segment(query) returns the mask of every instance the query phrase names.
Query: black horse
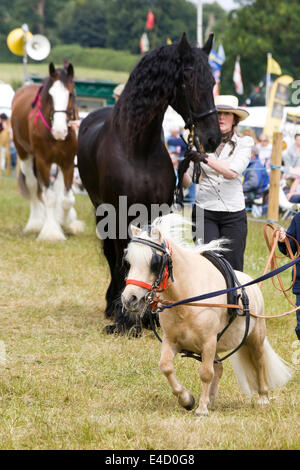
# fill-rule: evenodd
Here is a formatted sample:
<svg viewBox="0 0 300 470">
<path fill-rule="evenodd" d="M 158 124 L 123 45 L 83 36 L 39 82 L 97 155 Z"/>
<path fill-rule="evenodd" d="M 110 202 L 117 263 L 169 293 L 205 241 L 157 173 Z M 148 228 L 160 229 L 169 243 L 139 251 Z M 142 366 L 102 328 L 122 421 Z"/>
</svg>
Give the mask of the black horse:
<svg viewBox="0 0 300 470">
<path fill-rule="evenodd" d="M 207 59 L 212 46 L 213 34 L 202 49 L 189 44 L 184 33 L 179 43 L 160 47 L 144 56 L 139 62 L 131 74 L 120 98 L 114 107 L 108 107 L 97 110 L 86 117 L 80 127 L 78 141 L 78 167 L 82 181 L 95 208 L 97 225 L 105 215 L 97 215 L 97 207 L 105 202 L 115 207 L 117 218 L 117 234 L 120 205 L 120 196 L 127 196 L 127 208 L 136 203 L 141 203 L 147 207 L 149 216 L 148 223 L 151 223 L 151 208 L 153 204 L 164 204 L 172 205 L 175 185 L 175 177 L 172 163 L 162 137 L 162 123 L 166 109 L 170 104 L 183 118 L 187 126 L 199 140 L 206 152 L 214 151 L 220 143 L 221 136 L 213 96 L 214 82 Z M 122 308 L 120 301 L 120 294 L 124 286 L 126 270 L 122 262 L 124 250 L 128 243 L 128 237 L 120 237 L 108 236 L 103 242 L 104 253 L 110 267 L 111 281 L 106 294 L 106 317 L 115 316 L 115 323 L 106 328 L 107 332 L 120 332 L 128 330 L 133 327 L 135 321 Z M 128 225 L 132 218 L 128 217 Z"/>
</svg>

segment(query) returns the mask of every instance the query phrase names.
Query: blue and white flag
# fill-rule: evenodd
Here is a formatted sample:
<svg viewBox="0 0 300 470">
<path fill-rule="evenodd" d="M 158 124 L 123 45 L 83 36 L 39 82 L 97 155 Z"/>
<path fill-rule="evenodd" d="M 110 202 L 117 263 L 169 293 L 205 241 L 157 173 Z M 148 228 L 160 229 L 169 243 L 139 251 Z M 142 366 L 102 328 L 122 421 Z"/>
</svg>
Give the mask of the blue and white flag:
<svg viewBox="0 0 300 470">
<path fill-rule="evenodd" d="M 222 66 L 226 59 L 225 52 L 223 47 L 220 43 L 217 53 L 213 48 L 209 56 L 209 62 L 216 84 L 214 90 L 214 96 L 218 95 L 219 93 L 219 86 L 221 79 L 221 70 Z"/>
</svg>

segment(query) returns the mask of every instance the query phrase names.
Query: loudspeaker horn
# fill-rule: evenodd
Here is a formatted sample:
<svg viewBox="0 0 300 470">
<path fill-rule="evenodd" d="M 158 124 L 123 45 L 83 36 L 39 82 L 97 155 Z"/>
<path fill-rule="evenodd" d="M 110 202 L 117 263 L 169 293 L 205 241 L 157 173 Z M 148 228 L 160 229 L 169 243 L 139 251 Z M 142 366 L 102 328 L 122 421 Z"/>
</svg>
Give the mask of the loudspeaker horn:
<svg viewBox="0 0 300 470">
<path fill-rule="evenodd" d="M 21 28 L 16 28 L 9 33 L 7 37 L 7 45 L 9 49 L 13 54 L 23 56 L 25 51 L 24 45 L 33 37 L 32 33 L 28 31 L 27 32 L 25 31 Z"/>
<path fill-rule="evenodd" d="M 37 61 L 45 59 L 49 54 L 51 49 L 51 46 L 49 40 L 44 36 L 39 34 L 35 34 L 37 35 L 32 36 L 30 40 L 26 43 L 26 51 L 29 57 Z"/>
</svg>

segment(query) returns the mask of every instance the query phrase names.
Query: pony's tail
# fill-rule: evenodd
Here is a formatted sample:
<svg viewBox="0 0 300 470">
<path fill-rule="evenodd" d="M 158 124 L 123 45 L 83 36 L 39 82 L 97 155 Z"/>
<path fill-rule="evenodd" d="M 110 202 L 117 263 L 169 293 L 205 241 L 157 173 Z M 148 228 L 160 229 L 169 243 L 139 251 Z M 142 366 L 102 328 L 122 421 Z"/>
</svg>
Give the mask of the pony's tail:
<svg viewBox="0 0 300 470">
<path fill-rule="evenodd" d="M 258 393 L 258 381 L 256 369 L 253 364 L 253 361 L 251 357 L 249 348 L 245 345 L 240 348 L 231 358 L 234 371 L 240 387 L 243 392 L 250 396 L 254 393 Z M 292 371 L 286 362 L 278 356 L 271 346 L 267 338 L 265 338 L 263 347 L 264 349 L 264 355 L 265 377 L 268 389 L 272 389 L 284 386 L 292 377 Z"/>
</svg>

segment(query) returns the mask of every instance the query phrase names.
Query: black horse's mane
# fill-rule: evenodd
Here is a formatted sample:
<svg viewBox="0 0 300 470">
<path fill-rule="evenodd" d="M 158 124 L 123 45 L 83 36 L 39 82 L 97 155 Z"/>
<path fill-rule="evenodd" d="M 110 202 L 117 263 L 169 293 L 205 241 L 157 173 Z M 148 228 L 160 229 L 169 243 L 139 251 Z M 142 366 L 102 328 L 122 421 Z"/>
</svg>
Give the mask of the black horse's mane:
<svg viewBox="0 0 300 470">
<path fill-rule="evenodd" d="M 120 126 L 128 125 L 130 129 L 130 135 L 134 138 L 158 115 L 163 116 L 168 104 L 175 103 L 178 88 L 183 82 L 183 75 L 185 66 L 194 69 L 192 86 L 194 99 L 198 99 L 201 92 L 207 88 L 212 86 L 213 79 L 208 62 L 207 54 L 199 48 L 195 46 L 191 46 L 191 53 L 189 57 L 183 60 L 180 56 L 177 43 L 161 47 L 145 55 L 139 62 L 132 72 L 123 92 L 114 110 L 114 122 Z"/>
</svg>

